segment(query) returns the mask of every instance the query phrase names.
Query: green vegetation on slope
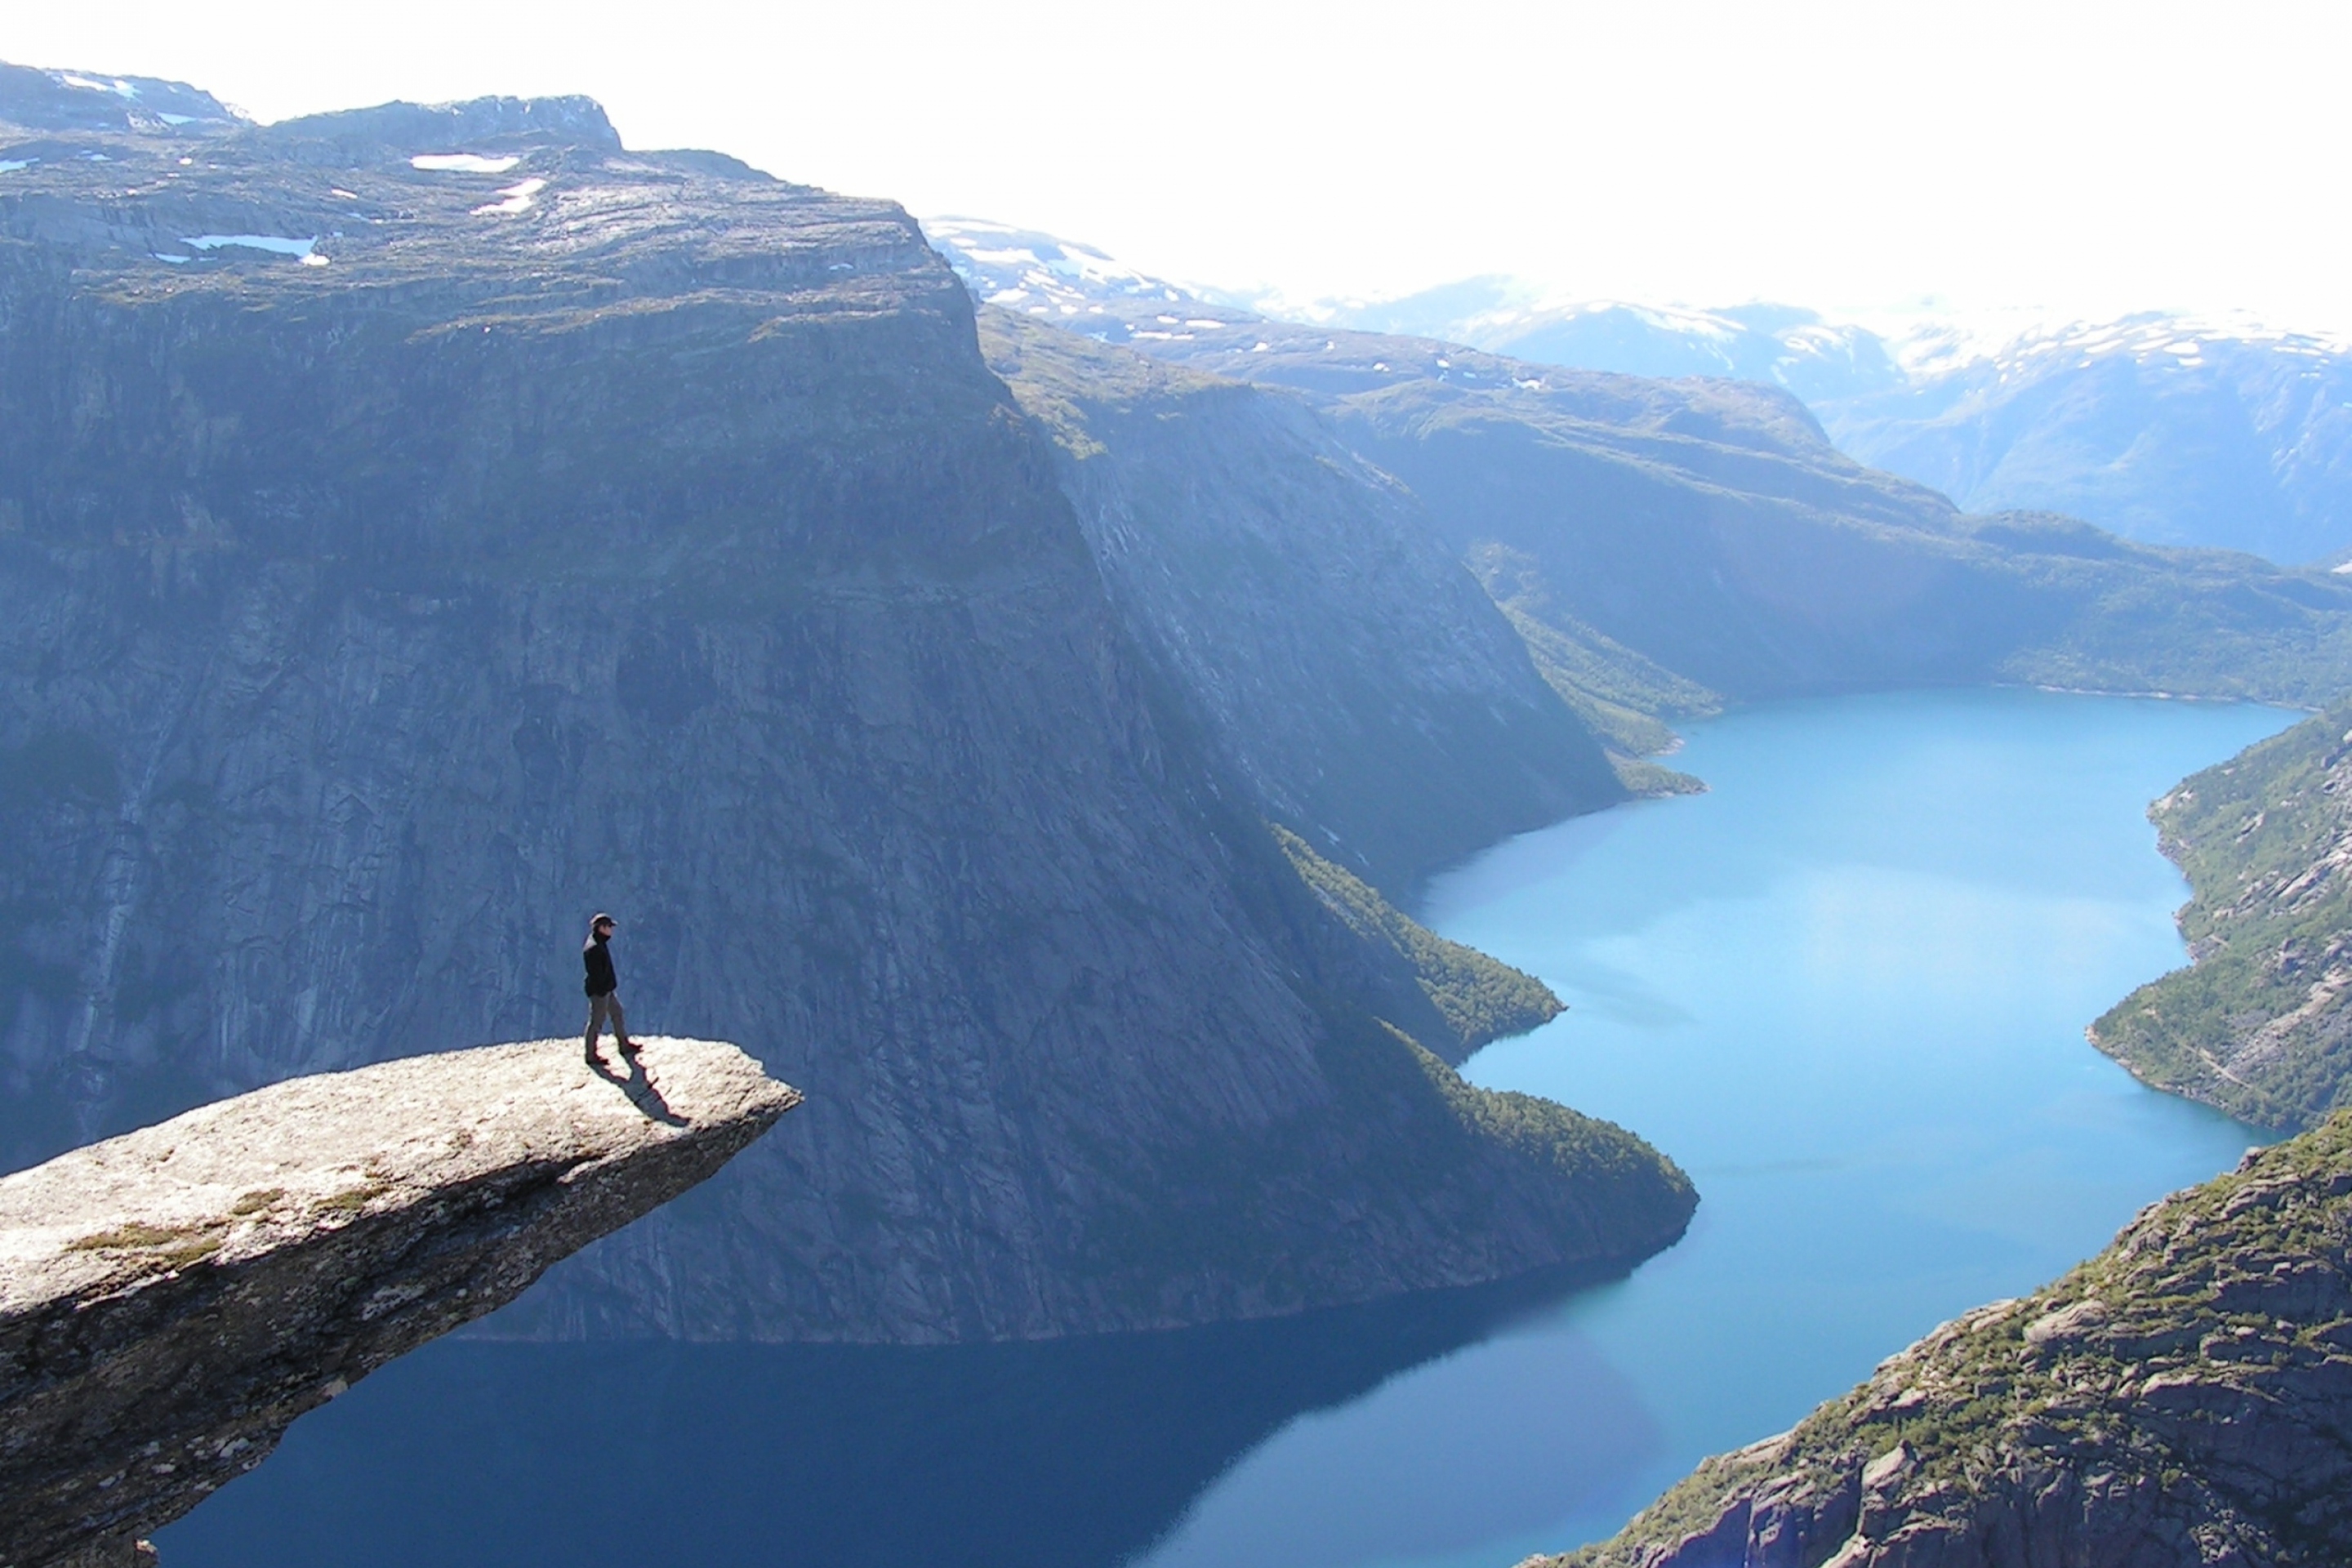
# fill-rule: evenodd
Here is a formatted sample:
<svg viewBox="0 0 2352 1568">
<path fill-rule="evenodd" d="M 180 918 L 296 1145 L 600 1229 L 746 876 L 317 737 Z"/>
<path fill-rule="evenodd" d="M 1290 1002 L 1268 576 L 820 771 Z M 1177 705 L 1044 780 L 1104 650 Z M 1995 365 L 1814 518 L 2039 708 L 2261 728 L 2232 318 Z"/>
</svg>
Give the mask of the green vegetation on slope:
<svg viewBox="0 0 2352 1568">
<path fill-rule="evenodd" d="M 1262 807 L 1392 897 L 1405 897 L 1426 874 L 1503 837 L 1625 798 L 1606 748 L 1538 670 L 1518 634 L 1399 483 L 1353 453 L 1299 398 L 1199 374 L 992 307 L 978 311 L 979 338 L 992 367 L 1054 444 L 1055 469 L 1119 615 L 1142 652 L 1169 677 Z"/>
<path fill-rule="evenodd" d="M 1669 718 L 1700 718 L 1721 711 L 1720 695 L 1663 668 L 1559 608 L 1531 556 L 1490 541 L 1472 547 L 1465 561 L 1526 644 L 1538 671 L 1572 710 L 1603 741 L 1621 782 L 1634 795 L 1652 796 L 1703 791 L 1702 780 L 1646 760 L 1678 748 L 1681 741 L 1665 721 Z"/>
<path fill-rule="evenodd" d="M 1557 1014 L 1560 1005 L 1539 982 L 1416 924 L 1285 828 L 1234 821 L 1228 829 L 1265 847 L 1263 916 L 1298 933 L 1294 985 L 1321 1024 L 1314 1054 L 1333 1101 L 1293 1136 L 1225 1129 L 1139 1160 L 1095 1130 L 1076 1126 L 1066 1134 L 1091 1162 L 1131 1173 L 1087 1212 L 1076 1267 L 1090 1289 L 1141 1316 L 1167 1299 L 1166 1258 L 1194 1259 L 1203 1278 L 1193 1289 L 1225 1295 L 1229 1316 L 1257 1316 L 1334 1295 L 1328 1247 L 1287 1235 L 1265 1215 L 1271 1196 L 1339 1184 L 1370 1194 L 1398 1187 L 1417 1194 L 1416 1223 L 1455 1246 L 1466 1241 L 1491 1257 L 1490 1278 L 1529 1269 L 1506 1259 L 1544 1258 L 1585 1272 L 1620 1269 L 1676 1241 L 1695 1211 L 1698 1194 L 1676 1163 L 1628 1130 L 1536 1096 L 1470 1085 L 1433 1047 L 1529 1027 Z"/>
<path fill-rule="evenodd" d="M 2149 1207 L 2104 1252 L 2031 1298 L 1979 1308 L 1888 1361 L 1867 1384 L 1820 1408 L 1786 1436 L 1708 1460 L 1609 1542 L 1554 1561 L 1565 1568 L 1699 1568 L 1742 1561 L 1811 1568 L 1832 1558 L 1853 1568 L 1907 1563 L 2342 1563 L 2352 1552 L 2352 1501 L 2343 1434 L 2352 1420 L 2352 1114 L 2248 1159 L 2235 1172 Z"/>
<path fill-rule="evenodd" d="M 1398 910 L 1368 884 L 1318 855 L 1299 836 L 1277 825 L 1268 826 L 1299 876 L 1320 901 L 1360 938 L 1391 952 L 1408 965 L 1418 987 L 1458 1042 L 1457 1061 L 1492 1040 L 1530 1030 L 1563 1012 L 1563 1004 L 1543 982 L 1471 947 L 1438 936 Z"/>
<path fill-rule="evenodd" d="M 1566 1269 L 1586 1279 L 1618 1271 L 1676 1241 L 1698 1201 L 1687 1175 L 1633 1132 L 1537 1097 L 1469 1085 L 1449 1065 L 1494 1037 L 1531 1027 L 1559 1014 L 1561 1005 L 1540 982 L 1417 925 L 1362 880 L 1316 854 L 1297 833 L 1253 815 L 1241 790 L 1199 798 L 1203 819 L 1227 846 L 1251 925 L 1273 940 L 1293 995 L 1312 1018 L 1312 1058 L 1328 1098 L 1306 1110 L 1277 1110 L 1267 1123 L 1193 1129 L 1150 1148 L 1082 1121 L 1056 1130 L 1083 1167 L 1114 1173 L 1073 1215 L 1070 1268 L 1087 1294 L 1131 1321 L 1201 1320 L 1213 1300 L 1225 1318 L 1260 1317 L 1394 1290 L 1424 1289 Z M 1174 751 L 1203 757 L 1213 743 L 1174 691 L 1155 684 L 1153 703 Z M 1336 1190 L 1356 1194 L 1357 1213 L 1303 1231 L 1290 1220 L 1300 1194 Z M 1368 1258 L 1388 1271 L 1377 1290 L 1365 1289 Z"/>
<path fill-rule="evenodd" d="M 1673 1215 L 1677 1230 L 1696 1205 L 1696 1191 L 1679 1166 L 1642 1140 L 1612 1123 L 1578 1112 L 1558 1102 L 1516 1090 L 1496 1090 L 1471 1084 L 1430 1052 L 1391 1029 L 1466 1132 L 1507 1149 L 1521 1159 L 1587 1184 L 1590 1191 L 1642 1192 L 1643 1183 L 1657 1224 Z"/>
<path fill-rule="evenodd" d="M 1334 1092 L 1337 1121 L 1380 1131 L 1379 1144 L 1213 1135 L 1139 1170 L 1131 1185 L 1090 1212 L 1076 1268 L 1095 1289 L 1144 1310 L 1164 1290 L 1169 1256 L 1195 1260 L 1208 1289 L 1233 1295 L 1231 1281 L 1248 1282 L 1228 1316 L 1260 1316 L 1331 1294 L 1325 1247 L 1285 1242 L 1263 1214 L 1270 1194 L 1348 1180 L 1370 1192 L 1396 1184 L 1420 1195 L 1423 1222 L 1477 1234 L 1496 1254 L 1547 1252 L 1584 1270 L 1623 1268 L 1679 1240 L 1698 1202 L 1694 1185 L 1676 1163 L 1628 1130 L 1538 1097 L 1474 1086 L 1400 1028 L 1345 1003 L 1327 998 L 1318 1060 Z M 1119 1152 L 1105 1143 L 1088 1152 L 1115 1165 Z M 1081 1128 L 1072 1134 L 1083 1149 L 1093 1136 Z"/>
<path fill-rule="evenodd" d="M 2092 1026 L 2092 1040 L 2150 1084 L 2208 1101 L 2256 1123 L 2302 1128 L 2352 1102 L 2352 702 L 2308 721 L 2184 782 L 2150 808 L 2165 849 L 2189 877 L 2194 894 L 2179 918 L 2195 962 L 2136 991 Z"/>
</svg>

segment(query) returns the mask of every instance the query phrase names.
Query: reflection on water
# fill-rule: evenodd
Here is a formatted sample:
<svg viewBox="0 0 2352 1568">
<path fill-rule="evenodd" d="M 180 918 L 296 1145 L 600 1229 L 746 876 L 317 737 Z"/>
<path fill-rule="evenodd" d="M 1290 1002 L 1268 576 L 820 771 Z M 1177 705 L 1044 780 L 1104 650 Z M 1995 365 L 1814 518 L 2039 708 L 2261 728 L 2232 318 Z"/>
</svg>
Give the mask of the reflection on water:
<svg viewBox="0 0 2352 1568">
<path fill-rule="evenodd" d="M 1424 905 L 1431 924 L 1550 981 L 1571 1010 L 1536 1033 L 1486 1048 L 1465 1070 L 1477 1083 L 1544 1094 L 1634 1128 L 1686 1165 L 1703 1198 L 1686 1239 L 1619 1284 L 1586 1293 L 1267 1440 L 1212 1486 L 1142 1568 L 1495 1568 L 1606 1534 L 1699 1458 L 1780 1430 L 1942 1319 L 2062 1273 L 2151 1198 L 2228 1166 L 2257 1133 L 2210 1111 L 2145 1089 L 2084 1043 L 2082 1026 L 2137 984 L 2181 961 L 2170 914 L 2185 890 L 2156 851 L 2144 805 L 2181 776 L 2290 721 L 2273 710 L 1960 690 L 1781 704 L 1694 727 L 1682 765 L 1711 782 L 1712 794 L 1616 810 L 1522 837 L 1438 880 Z"/>
<path fill-rule="evenodd" d="M 523 1345 L 451 1339 L 394 1364 L 298 1424 L 278 1454 L 158 1538 L 172 1568 L 625 1568 L 735 1562 L 832 1568 L 1001 1563 L 1036 1568 L 1108 1568 L 1148 1547 L 1233 1460 L 1297 1415 L 1353 1400 L 1401 1370 L 1449 1355 L 1591 1281 L 1558 1275 L 1482 1290 L 1445 1292 L 1265 1323 L 1020 1345 L 936 1348 L 656 1344 Z M 1640 1451 L 1641 1416 L 1621 1378 L 1591 1356 L 1487 1378 L 1499 1419 L 1479 1437 L 1490 1460 L 1553 1478 L 1584 1465 L 1620 1468 Z M 1379 1489 L 1424 1435 L 1408 1412 L 1401 1430 L 1349 1433 L 1337 1443 L 1359 1486 Z M 1627 1450 L 1581 1441 L 1559 1411 L 1622 1410 Z M 1344 1499 L 1326 1497 L 1303 1520 L 1344 1510 Z M 1442 1427 L 1458 1400 L 1429 1413 Z"/>
<path fill-rule="evenodd" d="M 1215 1564 L 1280 1564 L 1284 1568 L 1338 1568 L 1392 1562 L 1444 1561 L 1466 1551 L 1496 1568 L 1525 1553 L 1495 1554 L 1494 1542 L 1538 1538 L 1565 1510 L 1615 1507 L 1668 1452 L 1665 1437 L 1638 1387 L 1587 1335 L 1535 1320 L 1397 1377 L 1349 1405 L 1301 1418 L 1229 1472 L 1150 1560 L 1152 1568 Z"/>
<path fill-rule="evenodd" d="M 2230 1164 L 2253 1131 L 2138 1086 L 2082 1041 L 2084 1024 L 2182 956 L 2169 914 L 2185 894 L 2141 814 L 2172 782 L 2289 721 L 2277 711 L 2019 692 L 1914 693 L 1780 705 L 1696 726 L 1682 758 L 1714 793 L 1612 812 L 1523 837 L 1438 881 L 1430 922 L 1550 981 L 1572 1009 L 1539 1031 L 1482 1051 L 1465 1069 L 1480 1084 L 1543 1093 L 1636 1129 L 1686 1165 L 1703 1197 L 1688 1237 L 1623 1280 L 1574 1292 L 1566 1282 L 1418 1300 L 1264 1325 L 1029 1346 L 921 1351 L 768 1347 L 431 1346 L 299 1423 L 281 1453 L 161 1540 L 170 1568 L 446 1568 L 697 1563 L 1019 1565 L 1039 1568 L 1496 1568 L 1605 1533 L 1699 1458 L 1780 1430 L 1945 1317 L 2046 1280 L 2096 1247 L 2143 1203 Z"/>
</svg>

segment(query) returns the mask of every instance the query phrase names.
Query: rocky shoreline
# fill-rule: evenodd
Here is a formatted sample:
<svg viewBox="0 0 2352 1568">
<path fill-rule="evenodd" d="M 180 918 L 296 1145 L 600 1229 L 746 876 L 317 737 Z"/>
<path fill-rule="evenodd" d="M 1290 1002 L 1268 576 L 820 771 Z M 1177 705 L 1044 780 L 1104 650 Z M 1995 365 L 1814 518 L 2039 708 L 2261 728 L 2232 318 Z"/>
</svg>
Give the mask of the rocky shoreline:
<svg viewBox="0 0 2352 1568">
<path fill-rule="evenodd" d="M 1558 1568 L 2264 1568 L 2352 1562 L 2352 1115 L 2340 1115 L 2316 1131 L 2248 1156 L 2236 1172 L 2150 1205 L 2104 1252 L 2033 1296 L 1979 1308 L 1885 1362 L 1868 1384 L 1822 1406 L 1789 1434 L 1708 1460 L 1609 1542 L 1546 1562 Z"/>
</svg>

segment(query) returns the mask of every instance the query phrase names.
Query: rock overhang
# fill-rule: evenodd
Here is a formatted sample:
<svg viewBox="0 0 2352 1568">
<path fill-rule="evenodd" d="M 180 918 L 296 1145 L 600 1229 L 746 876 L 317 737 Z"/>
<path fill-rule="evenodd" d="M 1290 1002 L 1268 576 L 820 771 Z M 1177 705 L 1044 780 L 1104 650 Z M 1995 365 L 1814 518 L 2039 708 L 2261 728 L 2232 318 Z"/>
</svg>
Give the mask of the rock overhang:
<svg viewBox="0 0 2352 1568">
<path fill-rule="evenodd" d="M 584 1062 L 576 1038 L 404 1058 L 368 1068 L 287 1080 L 69 1153 L 0 1180 L 0 1563 L 31 1568 L 131 1540 L 168 1521 L 268 1455 L 290 1421 L 392 1358 L 511 1299 L 555 1261 L 709 1176 L 800 1100 L 734 1046 L 653 1037 L 635 1058 Z"/>
</svg>

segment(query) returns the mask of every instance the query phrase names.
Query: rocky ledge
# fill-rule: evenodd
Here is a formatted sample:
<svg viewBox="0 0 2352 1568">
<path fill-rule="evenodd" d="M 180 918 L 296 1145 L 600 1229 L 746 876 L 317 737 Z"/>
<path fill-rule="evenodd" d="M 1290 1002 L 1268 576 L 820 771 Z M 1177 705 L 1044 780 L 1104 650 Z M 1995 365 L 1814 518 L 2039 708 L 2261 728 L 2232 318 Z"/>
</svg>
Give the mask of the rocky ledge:
<svg viewBox="0 0 2352 1568">
<path fill-rule="evenodd" d="M 2139 1568 L 2352 1563 L 2352 1112 L 2301 1138 L 2248 1156 L 2237 1172 L 2150 1206 L 2105 1252 L 2032 1298 L 1980 1308 L 1885 1363 L 1867 1384 L 1823 1406 L 1788 1435 L 1707 1461 L 1610 1542 L 1556 1561 L 1556 1568 Z"/>
<path fill-rule="evenodd" d="M 0 1181 L 0 1566 L 14 1568 L 127 1560 L 139 1536 L 169 1521 L 268 1455 L 291 1421 L 389 1360 L 513 1298 L 555 1261 L 706 1179 L 801 1100 L 732 1045 L 652 1038 L 633 1065 L 611 1054 L 592 1072 L 575 1038 L 481 1047 L 286 1081 L 79 1150 Z"/>
</svg>

